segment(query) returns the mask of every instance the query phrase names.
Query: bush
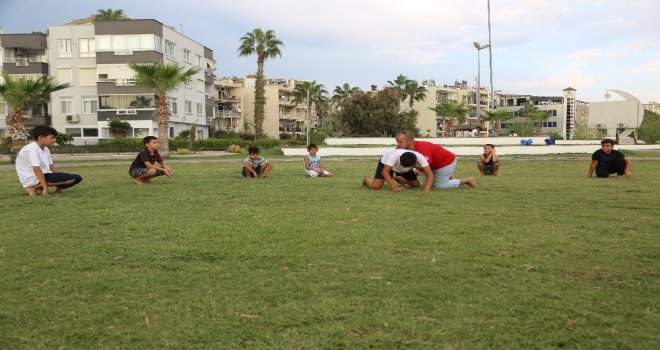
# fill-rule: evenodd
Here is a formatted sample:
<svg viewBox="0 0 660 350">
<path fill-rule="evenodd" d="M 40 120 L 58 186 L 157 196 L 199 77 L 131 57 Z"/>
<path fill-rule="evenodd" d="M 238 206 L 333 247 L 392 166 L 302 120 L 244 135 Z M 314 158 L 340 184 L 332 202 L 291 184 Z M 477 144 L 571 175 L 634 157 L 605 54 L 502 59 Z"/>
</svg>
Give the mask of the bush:
<svg viewBox="0 0 660 350">
<path fill-rule="evenodd" d="M 556 132 L 551 132 L 548 134 L 549 138 L 550 138 L 554 140 L 562 140 L 564 139 L 562 135 L 560 133 Z"/>
<path fill-rule="evenodd" d="M 226 151 L 232 153 L 240 153 L 244 150 L 240 146 L 236 144 L 233 144 L 228 147 L 227 147 Z"/>
<path fill-rule="evenodd" d="M 186 155 L 190 153 L 189 149 L 185 148 L 178 148 L 174 153 L 182 155 Z"/>
<path fill-rule="evenodd" d="M 280 133 L 279 135 L 279 139 L 282 140 L 288 140 L 292 139 L 292 134 L 290 133 Z"/>
</svg>

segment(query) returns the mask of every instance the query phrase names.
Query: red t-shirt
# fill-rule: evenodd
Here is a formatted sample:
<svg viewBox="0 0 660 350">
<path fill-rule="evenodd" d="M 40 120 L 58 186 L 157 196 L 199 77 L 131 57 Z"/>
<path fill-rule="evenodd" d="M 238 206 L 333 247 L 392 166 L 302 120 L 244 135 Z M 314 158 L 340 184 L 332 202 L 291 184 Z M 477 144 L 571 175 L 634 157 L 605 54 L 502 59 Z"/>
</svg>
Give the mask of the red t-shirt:
<svg viewBox="0 0 660 350">
<path fill-rule="evenodd" d="M 449 151 L 440 146 L 436 144 L 425 141 L 415 141 L 413 145 L 414 146 L 414 150 L 420 153 L 426 157 L 430 166 L 432 170 L 438 169 L 446 166 L 452 163 L 455 159 L 455 155 Z"/>
</svg>

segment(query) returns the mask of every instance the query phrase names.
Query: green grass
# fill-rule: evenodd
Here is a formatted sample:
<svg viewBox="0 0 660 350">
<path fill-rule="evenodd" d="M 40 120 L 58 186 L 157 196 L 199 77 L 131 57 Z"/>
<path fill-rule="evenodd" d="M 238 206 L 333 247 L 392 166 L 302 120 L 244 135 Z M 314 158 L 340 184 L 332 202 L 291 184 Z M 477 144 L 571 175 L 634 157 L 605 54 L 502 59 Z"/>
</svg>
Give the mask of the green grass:
<svg viewBox="0 0 660 350">
<path fill-rule="evenodd" d="M 277 162 L 274 171 L 269 179 L 245 180 L 238 173 L 240 159 L 233 163 L 188 163 L 172 158 L 175 177 L 155 179 L 152 185 L 134 186 L 127 174 L 128 165 L 63 163 L 59 170 L 82 174 L 84 182 L 62 194 L 35 198 L 25 197 L 13 171 L 0 172 L 2 227 L 0 231 L 0 349 L 69 348 L 169 349 L 198 348 L 407 348 L 478 349 L 612 348 L 651 349 L 659 348 L 660 239 L 658 160 L 635 159 L 632 179 L 587 179 L 588 159 L 503 161 L 501 177 L 478 177 L 479 189 L 394 193 L 389 190 L 371 191 L 361 188 L 361 177 L 375 171 L 375 161 L 328 160 L 326 166 L 336 174 L 335 178 L 305 178 L 300 162 Z M 472 159 L 459 162 L 458 176 L 475 175 L 477 169 Z"/>
</svg>

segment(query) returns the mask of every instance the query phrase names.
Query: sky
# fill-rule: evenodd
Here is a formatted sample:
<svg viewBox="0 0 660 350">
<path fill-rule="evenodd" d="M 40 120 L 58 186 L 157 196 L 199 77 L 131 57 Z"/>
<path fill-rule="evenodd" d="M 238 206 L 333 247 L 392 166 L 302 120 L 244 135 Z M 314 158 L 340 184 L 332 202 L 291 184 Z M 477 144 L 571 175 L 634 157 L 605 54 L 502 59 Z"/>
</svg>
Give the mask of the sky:
<svg viewBox="0 0 660 350">
<path fill-rule="evenodd" d="M 477 51 L 472 42 L 488 43 L 488 15 L 487 0 L 335 0 L 331 1 L 293 0 L 278 1 L 264 0 L 125 1 L 79 0 L 0 0 L 0 25 L 5 33 L 26 33 L 46 30 L 48 25 L 58 25 L 96 13 L 98 9 L 121 9 L 133 19 L 154 18 L 213 50 L 217 65 L 217 76 L 245 76 L 256 72 L 256 56 L 238 57 L 237 50 L 242 36 L 256 28 L 274 31 L 277 38 L 284 42 L 282 57 L 266 61 L 265 73 L 268 78 L 315 80 L 330 92 L 343 83 L 367 89 L 373 84 L 383 87 L 401 74 L 418 81 L 433 79 L 439 85 L 465 80 L 476 86 L 477 68 Z M 514 94 L 561 96 L 562 90 L 570 86 L 576 89 L 577 99 L 590 102 L 603 101 L 607 89 L 623 90 L 637 97 L 643 103 L 660 101 L 660 0 L 491 0 L 491 34 L 494 90 Z M 480 51 L 482 86 L 489 86 L 489 59 L 488 48 Z"/>
</svg>

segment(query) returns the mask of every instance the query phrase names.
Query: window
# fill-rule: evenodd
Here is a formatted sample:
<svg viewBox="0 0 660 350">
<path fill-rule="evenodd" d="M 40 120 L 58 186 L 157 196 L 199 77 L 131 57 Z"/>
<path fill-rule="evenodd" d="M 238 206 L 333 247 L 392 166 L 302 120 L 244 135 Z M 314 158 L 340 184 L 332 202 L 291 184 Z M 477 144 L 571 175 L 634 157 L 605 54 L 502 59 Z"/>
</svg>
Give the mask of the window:
<svg viewBox="0 0 660 350">
<path fill-rule="evenodd" d="M 72 58 L 71 41 L 70 39 L 58 39 L 58 57 L 61 58 Z"/>
<path fill-rule="evenodd" d="M 80 57 L 94 57 L 96 56 L 95 43 L 95 39 L 79 39 L 79 43 Z"/>
<path fill-rule="evenodd" d="M 183 58 L 184 62 L 189 63 L 191 63 L 190 59 L 191 53 L 189 50 L 185 49 L 183 51 Z"/>
<path fill-rule="evenodd" d="M 203 63 L 202 56 L 198 55 L 196 55 L 196 58 L 195 65 L 199 67 L 202 67 Z"/>
<path fill-rule="evenodd" d="M 97 113 L 98 107 L 98 101 L 96 97 L 91 97 L 87 96 L 87 97 L 83 96 L 85 97 L 82 97 L 82 113 L 85 114 L 93 114 Z"/>
<path fill-rule="evenodd" d="M 65 128 L 65 133 L 66 133 L 74 137 L 81 137 L 82 135 L 81 128 Z"/>
<path fill-rule="evenodd" d="M 122 52 L 127 55 L 129 51 L 141 51 L 152 50 L 161 51 L 160 42 L 160 37 L 152 34 L 131 34 L 129 35 L 97 35 L 95 43 L 97 51 L 117 51 Z"/>
<path fill-rule="evenodd" d="M 155 36 L 154 34 L 154 47 L 156 51 L 161 52 L 162 52 L 162 46 L 161 39 L 159 36 Z"/>
<path fill-rule="evenodd" d="M 66 114 L 70 114 L 74 113 L 73 102 L 73 97 L 61 97 L 60 99 L 61 113 Z"/>
<path fill-rule="evenodd" d="M 134 110 L 137 109 L 151 109 L 155 108 L 154 95 L 104 95 L 99 97 L 99 109 L 103 110 L 126 109 Z"/>
<path fill-rule="evenodd" d="M 72 69 L 70 68 L 57 68 L 57 80 L 62 83 L 67 83 L 71 84 L 73 83 L 72 74 Z"/>
<path fill-rule="evenodd" d="M 177 106 L 176 98 L 167 97 L 167 105 L 169 110 L 172 115 L 178 115 Z"/>
<path fill-rule="evenodd" d="M 165 54 L 166 58 L 173 60 L 177 59 L 176 58 L 176 45 L 172 42 L 166 40 L 165 43 Z"/>
<path fill-rule="evenodd" d="M 82 131 L 83 137 L 98 137 L 99 135 L 99 133 L 98 128 L 83 128 Z"/>
<path fill-rule="evenodd" d="M 197 139 L 200 140 L 204 138 L 204 134 L 203 130 L 197 130 Z"/>
<path fill-rule="evenodd" d="M 197 103 L 197 115 L 202 116 L 203 114 L 203 107 L 204 107 L 202 103 Z"/>
<path fill-rule="evenodd" d="M 542 122 L 542 127 L 555 127 L 557 126 L 557 122 Z"/>
<path fill-rule="evenodd" d="M 169 129 L 169 137 L 172 138 L 174 137 L 174 129 L 175 128 L 171 127 Z"/>
<path fill-rule="evenodd" d="M 88 86 L 95 87 L 96 85 L 96 75 L 97 69 L 95 68 L 79 68 L 79 85 L 82 86 Z"/>
<path fill-rule="evenodd" d="M 187 114 L 192 114 L 192 101 L 190 101 L 186 100 L 184 104 L 184 112 Z"/>
</svg>

